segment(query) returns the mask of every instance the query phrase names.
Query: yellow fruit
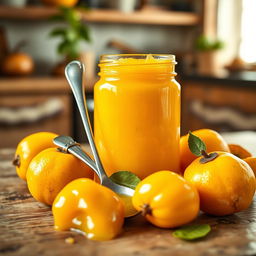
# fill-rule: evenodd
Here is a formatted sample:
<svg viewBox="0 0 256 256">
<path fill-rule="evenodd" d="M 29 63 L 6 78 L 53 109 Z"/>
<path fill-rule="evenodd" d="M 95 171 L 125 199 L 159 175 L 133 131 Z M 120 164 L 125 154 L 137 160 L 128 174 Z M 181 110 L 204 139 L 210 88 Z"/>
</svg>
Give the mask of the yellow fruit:
<svg viewBox="0 0 256 256">
<path fill-rule="evenodd" d="M 230 144 L 228 145 L 231 153 L 238 157 L 242 159 L 253 156 L 251 154 L 251 153 L 241 146 L 236 144 Z"/>
<path fill-rule="evenodd" d="M 72 7 L 76 5 L 78 1 L 79 0 L 42 0 L 43 3 L 47 5 L 54 6 L 59 6 Z"/>
<path fill-rule="evenodd" d="M 143 214 L 149 222 L 159 227 L 166 228 L 173 228 L 188 223 L 197 217 L 199 210 L 199 198 L 197 190 L 192 186 L 183 178 L 174 172 L 166 171 L 160 171 L 148 176 L 137 185 L 132 201 L 135 208 Z"/>
<path fill-rule="evenodd" d="M 201 139 L 206 144 L 207 152 L 218 151 L 220 151 L 229 152 L 229 148 L 228 145 L 220 134 L 213 130 L 207 129 L 202 129 L 194 131 L 193 130 L 193 134 Z M 181 172 L 183 173 L 188 165 L 194 161 L 197 157 L 190 151 L 188 144 L 188 139 L 189 135 L 188 134 L 186 135 L 181 137 L 180 142 L 180 147 L 181 167 Z"/>
<path fill-rule="evenodd" d="M 32 58 L 28 55 L 24 53 L 12 53 L 6 57 L 3 61 L 2 65 L 2 69 L 3 73 L 7 75 L 18 76 L 28 75 L 32 73 L 34 69 L 34 63 Z"/>
<path fill-rule="evenodd" d="M 78 178 L 88 178 L 93 179 L 93 172 L 90 167 L 89 167 L 75 157 L 73 155 L 61 152 L 56 148 L 50 148 L 40 152 L 40 153 L 33 158 L 29 165 L 27 172 L 27 182 L 29 190 L 33 197 L 37 200 L 43 203 L 50 205 L 52 204 L 55 198 L 62 188 L 70 182 Z"/>
<path fill-rule="evenodd" d="M 253 170 L 255 176 L 256 178 L 256 157 L 248 157 L 244 159 L 243 160 L 247 163 L 248 163 L 252 170 Z"/>
<path fill-rule="evenodd" d="M 255 177 L 253 172 L 249 165 L 246 162 L 230 153 L 224 152 L 215 152 L 219 155 L 214 159 L 205 163 L 200 162 L 201 157 L 198 158 L 189 165 L 185 171 L 184 178 L 196 187 L 199 193 L 201 210 L 209 214 L 220 216 L 232 214 L 243 210 L 249 207 L 253 199 L 255 191 Z"/>
<path fill-rule="evenodd" d="M 16 167 L 16 171 L 18 175 L 21 179 L 26 180 L 26 174 L 29 164 L 33 157 L 43 150 L 51 147 L 55 147 L 52 141 L 54 138 L 58 136 L 57 134 L 48 132 L 39 132 L 30 135 L 22 139 L 18 145 L 16 150 L 15 155 L 13 162 L 13 163 Z"/>
<path fill-rule="evenodd" d="M 108 240 L 113 238 L 120 233 L 124 220 L 124 207 L 123 203 L 113 191 L 106 187 L 102 186 L 91 180 L 83 178 L 73 181 L 63 188 L 54 201 L 52 209 L 54 218 L 55 230 L 70 230 L 71 228 L 83 231 L 88 239 L 97 240 Z"/>
</svg>

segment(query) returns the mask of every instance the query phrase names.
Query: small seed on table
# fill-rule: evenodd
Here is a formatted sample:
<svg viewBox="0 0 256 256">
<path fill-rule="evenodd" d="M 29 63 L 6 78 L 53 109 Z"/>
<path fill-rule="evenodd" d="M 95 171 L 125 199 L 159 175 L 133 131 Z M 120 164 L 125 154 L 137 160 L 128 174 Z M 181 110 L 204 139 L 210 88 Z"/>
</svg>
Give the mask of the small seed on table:
<svg viewBox="0 0 256 256">
<path fill-rule="evenodd" d="M 65 242 L 68 244 L 74 244 L 75 242 L 74 238 L 70 237 L 69 237 L 65 239 Z"/>
</svg>

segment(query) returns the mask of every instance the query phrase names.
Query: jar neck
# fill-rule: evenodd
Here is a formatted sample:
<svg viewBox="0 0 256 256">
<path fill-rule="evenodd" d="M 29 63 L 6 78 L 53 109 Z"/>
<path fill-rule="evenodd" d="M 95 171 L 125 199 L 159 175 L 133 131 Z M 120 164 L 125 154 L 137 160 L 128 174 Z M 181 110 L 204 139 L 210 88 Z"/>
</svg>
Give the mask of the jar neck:
<svg viewBox="0 0 256 256">
<path fill-rule="evenodd" d="M 163 64 L 160 64 L 156 65 L 147 65 L 133 66 L 129 65 L 125 66 L 107 66 L 101 65 L 100 68 L 99 76 L 102 77 L 154 77 L 158 78 L 169 77 L 175 77 L 176 75 L 175 69 L 174 65 Z"/>
<path fill-rule="evenodd" d="M 175 70 L 175 56 L 171 55 L 153 55 L 139 54 L 137 55 L 106 55 L 102 57 L 99 65 L 100 69 L 99 76 L 104 77 L 114 77 L 116 78 L 121 77 L 130 78 L 135 77 L 137 78 L 142 77 L 146 78 L 147 77 L 154 78 L 173 77 L 176 75 Z"/>
</svg>

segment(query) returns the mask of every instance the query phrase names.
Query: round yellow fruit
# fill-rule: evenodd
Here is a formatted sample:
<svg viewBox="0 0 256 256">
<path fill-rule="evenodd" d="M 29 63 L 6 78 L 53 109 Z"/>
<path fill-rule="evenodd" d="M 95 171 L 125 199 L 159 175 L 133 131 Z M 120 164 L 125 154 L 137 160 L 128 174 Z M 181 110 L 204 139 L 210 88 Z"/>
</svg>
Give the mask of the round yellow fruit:
<svg viewBox="0 0 256 256">
<path fill-rule="evenodd" d="M 213 130 L 209 129 L 201 129 L 199 130 L 193 131 L 193 135 L 194 135 L 200 138 L 206 144 L 206 148 L 207 152 L 218 151 L 220 151 L 229 152 L 229 148 L 228 145 L 222 136 L 217 132 Z M 188 144 L 188 142 L 189 134 L 186 135 L 181 137 L 180 142 L 180 147 L 181 167 L 181 172 L 183 173 L 187 166 L 191 163 L 197 158 L 190 150 Z"/>
<path fill-rule="evenodd" d="M 13 162 L 16 168 L 16 171 L 18 175 L 21 179 L 26 180 L 26 174 L 29 164 L 33 157 L 34 157 L 40 152 L 45 149 L 52 147 L 54 147 L 53 140 L 54 138 L 58 136 L 57 134 L 49 132 L 39 132 L 30 135 L 22 139 L 18 145 L 16 150 L 15 155 Z"/>
<path fill-rule="evenodd" d="M 173 228 L 188 223 L 197 217 L 199 210 L 199 197 L 196 188 L 194 187 L 181 176 L 171 171 L 159 171 L 147 177 L 137 185 L 132 201 L 135 208 L 142 213 L 148 221 L 157 226 L 164 228 Z"/>
<path fill-rule="evenodd" d="M 115 193 L 108 188 L 98 184 L 92 180 L 81 178 L 73 181 L 63 188 L 54 201 L 52 209 L 54 218 L 55 230 L 69 230 L 72 228 L 80 230 L 85 234 L 88 239 L 97 240 L 108 240 L 113 238 L 120 233 L 124 220 L 124 207 L 123 203 Z"/>
<path fill-rule="evenodd" d="M 232 214 L 243 210 L 249 207 L 253 199 L 255 191 L 255 177 L 253 172 L 249 165 L 246 162 L 230 153 L 224 152 L 215 152 L 219 155 L 214 159 L 205 163 L 201 163 L 202 156 L 193 161 L 186 169 L 183 177 L 197 188 L 200 198 L 200 206 L 202 211 L 209 214 L 220 216 Z"/>
<path fill-rule="evenodd" d="M 75 179 L 80 178 L 88 178 L 93 179 L 94 174 L 91 168 L 86 165 L 81 161 L 75 157 L 73 155 L 61 152 L 56 148 L 50 148 L 42 151 L 33 158 L 29 165 L 27 172 L 27 184 L 30 192 L 35 199 L 41 202 L 46 204 L 51 205 L 57 195 L 67 184 Z"/>
</svg>

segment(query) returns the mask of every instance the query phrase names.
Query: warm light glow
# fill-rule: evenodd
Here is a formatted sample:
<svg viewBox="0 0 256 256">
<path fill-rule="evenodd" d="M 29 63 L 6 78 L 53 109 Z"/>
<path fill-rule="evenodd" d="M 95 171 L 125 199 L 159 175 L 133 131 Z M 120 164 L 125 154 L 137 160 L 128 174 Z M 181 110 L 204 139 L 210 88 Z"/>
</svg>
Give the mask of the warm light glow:
<svg viewBox="0 0 256 256">
<path fill-rule="evenodd" d="M 256 1 L 248 0 L 243 0 L 242 22 L 241 29 L 241 38 L 240 55 L 243 60 L 250 63 L 255 62 L 256 62 L 256 32 L 255 28 L 256 20 Z"/>
</svg>

